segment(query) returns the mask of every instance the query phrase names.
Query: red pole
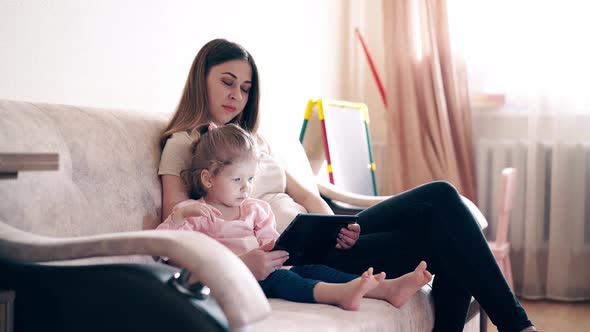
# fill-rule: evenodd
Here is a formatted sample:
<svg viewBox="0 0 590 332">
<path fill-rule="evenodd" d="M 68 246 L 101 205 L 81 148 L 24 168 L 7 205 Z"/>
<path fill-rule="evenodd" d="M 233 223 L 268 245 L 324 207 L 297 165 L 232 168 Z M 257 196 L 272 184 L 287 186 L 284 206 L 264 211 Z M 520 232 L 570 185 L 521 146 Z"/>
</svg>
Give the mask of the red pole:
<svg viewBox="0 0 590 332">
<path fill-rule="evenodd" d="M 360 32 L 358 28 L 355 28 L 355 32 L 360 42 L 368 61 L 371 70 L 381 95 L 384 106 L 387 108 L 387 100 L 385 90 L 382 83 L 372 58 L 366 45 L 365 41 Z"/>
</svg>

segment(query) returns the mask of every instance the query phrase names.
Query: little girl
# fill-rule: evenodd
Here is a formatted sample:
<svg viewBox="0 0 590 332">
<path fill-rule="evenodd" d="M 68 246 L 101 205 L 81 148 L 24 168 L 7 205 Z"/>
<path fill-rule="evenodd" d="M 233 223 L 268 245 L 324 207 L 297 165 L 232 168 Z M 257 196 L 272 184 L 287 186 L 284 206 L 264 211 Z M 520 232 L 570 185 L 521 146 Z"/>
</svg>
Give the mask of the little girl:
<svg viewBox="0 0 590 332">
<path fill-rule="evenodd" d="M 182 176 L 188 185 L 192 199 L 177 204 L 164 222 L 157 229 L 185 230 L 202 232 L 222 243 L 236 254 L 240 255 L 260 247 L 270 251 L 279 235 L 275 227 L 275 218 L 268 203 L 249 197 L 258 165 L 258 149 L 252 136 L 238 126 L 231 124 L 219 128 L 213 123 L 198 128 L 201 135 L 193 144 L 193 155 L 191 169 L 183 171 Z M 363 297 L 386 300 L 396 307 L 401 307 L 411 296 L 432 279 L 432 275 L 426 269 L 426 262 L 421 262 L 414 271 L 395 279 L 385 280 L 385 273 L 374 274 L 371 267 L 360 276 L 344 273 L 322 265 L 311 265 L 284 267 L 276 270 L 259 282 L 267 297 L 275 297 L 297 302 L 334 304 L 346 310 L 357 310 Z"/>
</svg>

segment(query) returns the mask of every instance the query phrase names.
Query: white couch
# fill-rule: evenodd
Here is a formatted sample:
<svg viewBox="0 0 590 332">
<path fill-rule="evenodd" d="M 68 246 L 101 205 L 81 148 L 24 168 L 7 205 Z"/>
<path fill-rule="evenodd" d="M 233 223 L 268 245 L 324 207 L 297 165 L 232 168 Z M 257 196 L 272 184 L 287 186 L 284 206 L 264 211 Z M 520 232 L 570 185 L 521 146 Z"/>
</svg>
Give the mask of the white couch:
<svg viewBox="0 0 590 332">
<path fill-rule="evenodd" d="M 192 277 L 208 285 L 223 314 L 220 319 L 222 328 L 226 326 L 233 330 L 251 329 L 255 331 L 431 331 L 433 324 L 433 307 L 429 286 L 425 287 L 400 310 L 383 301 L 364 299 L 359 311 L 351 312 L 327 305 L 293 303 L 277 299 L 267 300 L 246 267 L 230 251 L 203 235 L 186 232 L 151 231 L 161 219 L 161 185 L 156 174 L 160 156 L 159 139 L 161 131 L 167 120 L 165 115 L 70 106 L 0 100 L 0 152 L 59 152 L 59 171 L 20 172 L 17 179 L 0 180 L 0 259 L 6 264 L 19 264 L 25 262 L 50 262 L 52 267 L 99 265 L 101 271 L 122 262 L 157 269 L 163 268 L 151 258 L 160 255 L 171 257 L 192 273 Z M 295 137 L 291 139 L 270 140 L 275 150 L 282 151 L 287 167 L 308 183 L 314 183 L 314 178 L 302 148 Z M 26 287 L 8 273 L 0 274 L 0 289 L 14 287 L 18 303 L 19 293 L 26 294 Z M 135 326 L 129 319 L 135 316 L 114 314 L 105 309 L 97 315 L 115 315 L 119 326 Z M 334 188 L 322 187 L 322 194 L 344 201 L 352 197 Z M 123 303 L 131 296 L 123 293 L 108 295 L 116 303 Z M 27 276 L 30 285 L 43 284 L 42 274 Z M 466 330 L 479 331 L 478 315 L 466 325 Z M 355 204 L 370 204 L 377 200 L 353 195 Z M 168 277 L 178 270 L 166 266 L 156 274 Z M 178 305 L 189 313 L 198 307 L 186 301 Z M 165 296 L 185 297 L 169 286 Z M 23 294 L 21 302 L 32 299 Z M 55 300 L 56 307 L 67 302 Z M 124 290 L 135 287 L 132 281 Z M 153 298 L 165 298 L 163 294 Z"/>
</svg>

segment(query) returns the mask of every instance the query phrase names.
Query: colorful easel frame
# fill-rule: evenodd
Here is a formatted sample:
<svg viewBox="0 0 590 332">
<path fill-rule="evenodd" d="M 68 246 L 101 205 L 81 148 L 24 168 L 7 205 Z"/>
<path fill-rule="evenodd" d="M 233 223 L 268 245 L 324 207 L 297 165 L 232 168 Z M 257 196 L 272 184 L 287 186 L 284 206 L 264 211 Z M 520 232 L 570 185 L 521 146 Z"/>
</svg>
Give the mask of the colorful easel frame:
<svg viewBox="0 0 590 332">
<path fill-rule="evenodd" d="M 329 148 L 330 144 L 326 127 L 325 116 L 325 110 L 327 107 L 334 108 L 339 108 L 349 110 L 354 110 L 362 112 L 362 122 L 364 126 L 364 131 L 366 138 L 369 164 L 367 167 L 370 171 L 372 182 L 372 187 L 373 195 L 378 195 L 375 172 L 376 166 L 373 157 L 370 136 L 368 107 L 363 103 L 356 103 L 323 98 L 321 99 L 312 99 L 308 101 L 304 116 L 304 119 L 300 134 L 299 140 L 303 144 L 305 135 L 315 110 L 317 113 L 317 118 L 320 124 L 324 151 L 323 151 L 327 164 L 327 171 L 330 183 L 337 185 L 334 180 L 332 157 Z"/>
</svg>

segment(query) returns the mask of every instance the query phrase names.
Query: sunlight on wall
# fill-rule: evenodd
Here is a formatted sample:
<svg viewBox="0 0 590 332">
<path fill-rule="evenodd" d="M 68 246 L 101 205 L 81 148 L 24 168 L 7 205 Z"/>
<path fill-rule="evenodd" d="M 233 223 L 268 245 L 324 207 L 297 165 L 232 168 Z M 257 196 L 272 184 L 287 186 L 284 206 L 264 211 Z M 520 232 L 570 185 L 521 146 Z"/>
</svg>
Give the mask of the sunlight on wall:
<svg viewBox="0 0 590 332">
<path fill-rule="evenodd" d="M 339 19 L 342 6 L 338 0 L 316 2 L 307 0 L 286 3 L 260 0 L 245 1 L 151 1 L 129 0 L 77 1 L 73 0 L 47 1 L 0 1 L 0 98 L 102 107 L 167 112 L 173 111 L 177 103 L 193 59 L 200 47 L 209 40 L 220 37 L 240 43 L 252 53 L 259 68 L 262 87 L 261 110 L 264 122 L 282 123 L 292 136 L 297 137 L 307 99 L 322 96 L 340 98 L 339 59 L 342 36 Z"/>
</svg>

